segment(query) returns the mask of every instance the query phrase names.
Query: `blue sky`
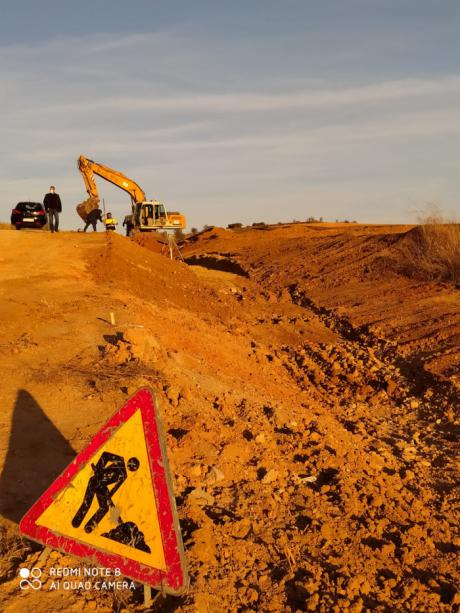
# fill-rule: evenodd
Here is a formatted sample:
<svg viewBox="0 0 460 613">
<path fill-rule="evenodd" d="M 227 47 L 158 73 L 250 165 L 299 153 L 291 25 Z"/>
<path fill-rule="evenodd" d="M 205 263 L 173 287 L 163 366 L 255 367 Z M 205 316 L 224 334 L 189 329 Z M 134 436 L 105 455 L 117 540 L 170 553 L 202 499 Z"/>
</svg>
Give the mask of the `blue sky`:
<svg viewBox="0 0 460 613">
<path fill-rule="evenodd" d="M 148 197 L 161 199 L 169 209 L 185 212 L 190 226 L 260 221 L 273 222 L 317 216 L 373 222 L 411 222 L 427 202 L 435 202 L 449 215 L 459 214 L 460 107 L 459 30 L 460 3 L 451 1 L 403 0 L 289 0 L 137 1 L 101 0 L 70 2 L 17 0 L 2 3 L 0 26 L 1 127 L 0 166 L 0 218 L 6 220 L 14 203 L 23 199 L 41 200 L 51 183 L 56 185 L 64 203 L 63 226 L 73 229 L 80 225 L 74 206 L 86 197 L 83 182 L 75 166 L 79 153 L 126 173 L 143 187 Z M 129 196 L 101 180 L 97 183 L 108 207 L 120 217 L 129 210 Z"/>
</svg>

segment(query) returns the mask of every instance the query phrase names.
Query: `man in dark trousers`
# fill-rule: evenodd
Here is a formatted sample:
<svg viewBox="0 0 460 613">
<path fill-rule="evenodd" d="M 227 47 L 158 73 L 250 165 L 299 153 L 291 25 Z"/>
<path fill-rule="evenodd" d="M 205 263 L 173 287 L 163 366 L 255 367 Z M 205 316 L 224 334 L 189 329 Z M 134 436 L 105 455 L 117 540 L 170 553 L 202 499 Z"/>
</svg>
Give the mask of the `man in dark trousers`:
<svg viewBox="0 0 460 613">
<path fill-rule="evenodd" d="M 55 191 L 55 186 L 50 186 L 50 191 L 45 196 L 43 205 L 48 216 L 48 220 L 49 226 L 51 232 L 58 232 L 59 222 L 59 214 L 62 210 L 61 201 L 59 195 Z"/>
<path fill-rule="evenodd" d="M 103 222 L 101 211 L 101 209 L 97 208 L 91 211 L 88 215 L 86 219 L 86 224 L 83 231 L 86 232 L 89 226 L 92 225 L 93 229 L 93 231 L 96 231 L 96 227 L 97 221 Z"/>
</svg>

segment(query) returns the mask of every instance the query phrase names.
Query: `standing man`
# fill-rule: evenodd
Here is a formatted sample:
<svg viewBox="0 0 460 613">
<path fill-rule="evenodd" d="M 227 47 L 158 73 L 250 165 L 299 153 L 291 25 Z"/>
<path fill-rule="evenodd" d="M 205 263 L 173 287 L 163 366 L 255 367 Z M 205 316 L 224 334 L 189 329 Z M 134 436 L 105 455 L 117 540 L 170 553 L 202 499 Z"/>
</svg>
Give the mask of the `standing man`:
<svg viewBox="0 0 460 613">
<path fill-rule="evenodd" d="M 59 214 L 62 210 L 61 201 L 59 195 L 55 191 L 55 186 L 50 186 L 50 191 L 45 196 L 43 205 L 48 216 L 48 220 L 49 226 L 51 232 L 58 232 L 59 222 Z"/>
</svg>

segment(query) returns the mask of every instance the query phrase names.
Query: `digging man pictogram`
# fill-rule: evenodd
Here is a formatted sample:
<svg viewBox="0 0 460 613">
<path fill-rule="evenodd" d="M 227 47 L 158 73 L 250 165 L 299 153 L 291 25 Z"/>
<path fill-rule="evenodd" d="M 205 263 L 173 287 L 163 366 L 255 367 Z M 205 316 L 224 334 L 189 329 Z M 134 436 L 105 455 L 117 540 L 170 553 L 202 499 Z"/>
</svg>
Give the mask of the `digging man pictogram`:
<svg viewBox="0 0 460 613">
<path fill-rule="evenodd" d="M 127 469 L 132 472 L 136 471 L 139 467 L 140 463 L 138 459 L 134 457 L 129 459 L 125 465 L 124 457 L 104 451 L 96 464 L 91 464 L 94 474 L 89 480 L 82 503 L 72 520 L 72 527 L 77 528 L 80 526 L 88 512 L 95 496 L 99 505 L 98 509 L 86 523 L 84 527 L 85 532 L 89 533 L 93 531 L 108 512 L 110 507 L 114 507 L 112 499 L 114 495 L 125 481 L 128 475 Z M 110 490 L 108 486 L 113 486 Z"/>
</svg>

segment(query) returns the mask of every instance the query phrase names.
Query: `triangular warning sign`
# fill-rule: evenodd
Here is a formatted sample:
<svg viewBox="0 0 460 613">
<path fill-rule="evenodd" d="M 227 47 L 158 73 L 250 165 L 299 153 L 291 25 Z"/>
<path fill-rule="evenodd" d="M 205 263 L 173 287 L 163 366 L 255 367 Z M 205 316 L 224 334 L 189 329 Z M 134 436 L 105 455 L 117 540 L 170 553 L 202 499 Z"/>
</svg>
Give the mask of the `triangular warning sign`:
<svg viewBox="0 0 460 613">
<path fill-rule="evenodd" d="M 20 530 L 24 535 L 49 547 L 69 553 L 101 567 L 119 569 L 121 575 L 173 594 L 184 593 L 188 583 L 181 536 L 172 489 L 162 428 L 152 392 L 144 387 L 136 393 L 108 422 L 31 508 L 20 522 Z"/>
</svg>

